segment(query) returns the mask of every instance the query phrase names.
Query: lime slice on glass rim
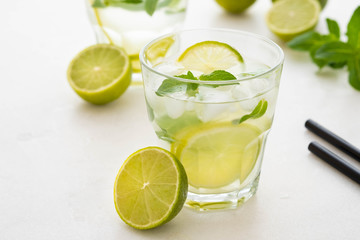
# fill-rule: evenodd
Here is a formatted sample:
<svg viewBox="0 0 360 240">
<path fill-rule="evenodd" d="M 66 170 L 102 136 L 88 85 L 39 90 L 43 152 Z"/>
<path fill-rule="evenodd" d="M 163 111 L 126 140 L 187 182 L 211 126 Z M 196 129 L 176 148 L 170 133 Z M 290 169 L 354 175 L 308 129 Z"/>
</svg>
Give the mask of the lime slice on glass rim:
<svg viewBox="0 0 360 240">
<path fill-rule="evenodd" d="M 125 51 L 121 48 L 114 45 L 106 44 L 96 44 L 85 49 L 76 55 L 68 67 L 67 74 L 68 82 L 73 89 L 80 97 L 89 102 L 95 104 L 105 104 L 114 100 L 121 96 L 129 86 L 131 79 L 131 66 L 129 58 Z"/>
<path fill-rule="evenodd" d="M 228 44 L 216 41 L 204 41 L 195 44 L 186 49 L 177 60 L 181 65 L 187 69 L 192 70 L 196 70 L 201 72 L 205 74 L 208 74 L 216 70 L 226 70 L 237 65 L 242 65 L 244 61 L 242 57 L 239 52 Z"/>
<path fill-rule="evenodd" d="M 282 0 L 280 1 L 276 1 L 268 13 L 266 17 L 266 22 L 270 30 L 277 36 L 285 41 L 291 40 L 293 38 L 301 34 L 314 28 L 318 21 L 319 16 L 321 9 L 320 3 L 316 0 Z"/>
<path fill-rule="evenodd" d="M 206 124 L 192 129 L 188 129 L 187 133 L 183 132 L 174 138 L 178 140 L 172 144 L 171 150 L 177 157 L 183 165 L 187 173 L 189 184 L 196 187 L 207 188 L 215 188 L 225 186 L 233 182 L 238 179 L 242 182 L 248 177 L 255 165 L 260 150 L 261 142 L 261 131 L 253 125 L 243 123 L 239 125 L 233 125 L 230 123 L 219 123 L 217 124 Z"/>
<path fill-rule="evenodd" d="M 174 218 L 182 208 L 186 199 L 188 187 L 187 176 L 183 167 L 173 154 L 159 147 L 149 147 L 141 149 L 129 156 L 122 166 L 116 178 L 114 189 L 114 197 L 115 207 L 120 217 L 124 222 L 133 227 L 139 229 L 150 229 L 164 224 Z"/>
</svg>

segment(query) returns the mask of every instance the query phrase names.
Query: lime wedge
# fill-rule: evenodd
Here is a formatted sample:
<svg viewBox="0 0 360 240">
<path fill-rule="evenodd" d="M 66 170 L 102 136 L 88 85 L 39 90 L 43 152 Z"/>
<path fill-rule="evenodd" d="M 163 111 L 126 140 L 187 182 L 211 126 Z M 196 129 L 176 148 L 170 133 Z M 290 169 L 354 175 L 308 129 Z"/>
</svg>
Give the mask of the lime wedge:
<svg viewBox="0 0 360 240">
<path fill-rule="evenodd" d="M 136 152 L 127 158 L 120 170 L 116 178 L 114 189 L 114 197 L 115 207 L 119 215 L 124 222 L 133 227 L 139 229 L 150 229 L 164 224 L 174 218 L 182 208 L 187 196 L 187 177 L 184 169 L 180 162 L 169 152 L 163 149 L 156 147 L 147 147 Z"/>
<path fill-rule="evenodd" d="M 98 44 L 89 47 L 79 53 L 71 62 L 67 71 L 67 78 L 70 85 L 79 96 L 85 100 L 94 104 L 104 104 L 112 101 L 121 96 L 124 91 L 128 88 L 131 80 L 131 66 L 129 58 L 123 49 L 114 45 L 104 44 Z"/>
<path fill-rule="evenodd" d="M 201 72 L 205 74 L 208 74 L 216 70 L 226 70 L 231 68 L 237 65 L 243 65 L 243 59 L 239 52 L 235 49 L 229 45 L 225 43 L 214 41 L 203 41 L 191 46 L 185 50 L 182 54 L 178 59 L 178 62 L 187 69 L 192 70 L 196 70 Z"/>
<path fill-rule="evenodd" d="M 282 0 L 280 1 L 276 1 L 270 10 L 267 15 L 266 21 L 269 28 L 273 33 L 282 39 L 286 41 L 290 40 L 295 37 L 301 34 L 314 28 L 317 24 L 321 8 L 319 1 L 315 0 Z"/>
<path fill-rule="evenodd" d="M 172 144 L 172 150 L 184 166 L 188 177 L 189 184 L 196 187 L 209 188 L 215 188 L 225 186 L 239 179 L 241 184 L 248 176 L 254 167 L 260 150 L 261 142 L 261 131 L 253 125 L 243 123 L 239 125 L 235 125 L 222 123 L 223 124 L 208 124 L 189 131 L 177 136 L 183 138 Z"/>
</svg>

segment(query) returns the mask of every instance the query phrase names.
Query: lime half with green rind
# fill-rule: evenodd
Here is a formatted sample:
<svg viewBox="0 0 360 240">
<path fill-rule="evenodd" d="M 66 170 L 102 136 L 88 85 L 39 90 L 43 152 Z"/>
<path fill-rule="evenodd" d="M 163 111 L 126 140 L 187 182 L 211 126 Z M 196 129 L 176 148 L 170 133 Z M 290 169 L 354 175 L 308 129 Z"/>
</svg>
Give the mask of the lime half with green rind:
<svg viewBox="0 0 360 240">
<path fill-rule="evenodd" d="M 288 41 L 297 36 L 314 28 L 317 24 L 321 9 L 319 2 L 316 0 L 281 0 L 275 2 L 266 17 L 266 21 L 267 25 L 272 32 L 284 41 Z"/>
<path fill-rule="evenodd" d="M 137 229 L 148 229 L 157 227 L 166 223 L 172 219 L 179 213 L 183 206 L 187 196 L 188 185 L 186 173 L 182 165 L 173 154 L 168 151 L 158 147 L 148 147 L 139 150 L 128 157 L 120 169 L 115 181 L 114 190 L 114 200 L 116 210 L 122 220 L 127 224 Z"/>
<path fill-rule="evenodd" d="M 256 0 L 216 0 L 217 3 L 221 6 L 228 12 L 236 14 L 244 11 L 254 4 Z"/>
<path fill-rule="evenodd" d="M 125 51 L 121 48 L 113 45 L 105 44 L 97 44 L 87 48 L 79 53 L 70 63 L 67 72 L 68 82 L 73 89 L 80 97 L 89 102 L 95 104 L 106 104 L 120 97 L 128 87 L 131 81 L 131 66 L 129 58 Z"/>
</svg>

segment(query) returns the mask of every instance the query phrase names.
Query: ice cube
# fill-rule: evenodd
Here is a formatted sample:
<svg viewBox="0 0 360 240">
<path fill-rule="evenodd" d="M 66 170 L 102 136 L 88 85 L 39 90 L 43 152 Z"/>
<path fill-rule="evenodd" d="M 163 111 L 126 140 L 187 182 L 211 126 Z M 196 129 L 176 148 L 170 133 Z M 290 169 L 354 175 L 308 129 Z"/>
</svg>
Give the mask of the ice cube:
<svg viewBox="0 0 360 240">
<path fill-rule="evenodd" d="M 213 104 L 207 103 L 209 104 L 202 104 L 197 107 L 196 110 L 197 115 L 199 119 L 203 122 L 207 122 L 212 121 L 227 113 L 231 107 L 232 104 L 230 103 L 223 103 Z"/>
<path fill-rule="evenodd" d="M 167 113 L 169 117 L 175 119 L 179 117 L 184 113 L 185 109 L 185 102 L 180 100 L 177 100 L 172 98 L 166 97 L 166 99 L 164 99 L 164 102 Z"/>
<path fill-rule="evenodd" d="M 230 90 L 229 89 L 225 89 L 225 90 L 220 87 L 216 88 L 208 86 L 199 86 L 198 89 L 198 93 L 196 96 L 196 100 L 203 102 L 211 103 L 215 103 L 228 102 L 233 100 L 233 98 Z"/>
</svg>

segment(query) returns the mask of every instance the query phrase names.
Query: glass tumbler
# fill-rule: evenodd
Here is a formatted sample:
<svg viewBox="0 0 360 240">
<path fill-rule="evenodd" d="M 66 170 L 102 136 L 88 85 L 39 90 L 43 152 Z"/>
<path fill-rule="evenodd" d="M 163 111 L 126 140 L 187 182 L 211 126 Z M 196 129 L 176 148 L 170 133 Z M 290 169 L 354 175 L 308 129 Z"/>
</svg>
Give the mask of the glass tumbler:
<svg viewBox="0 0 360 240">
<path fill-rule="evenodd" d="M 187 4 L 187 0 L 160 0 L 156 1 L 152 0 L 85 0 L 85 2 L 89 18 L 94 30 L 96 37 L 97 43 L 108 43 L 117 45 L 123 47 L 130 57 L 133 71 L 132 80 L 132 85 L 141 85 L 142 81 L 140 71 L 139 52 L 144 45 L 151 40 L 160 35 L 171 32 L 180 27 L 184 20 Z"/>
<path fill-rule="evenodd" d="M 149 118 L 162 146 L 172 152 L 182 163 L 187 173 L 189 188 L 186 206 L 202 211 L 206 210 L 235 208 L 253 196 L 257 190 L 266 140 L 272 125 L 278 93 L 284 55 L 280 47 L 270 40 L 262 36 L 246 32 L 222 29 L 199 29 L 181 31 L 159 37 L 146 45 L 140 53 L 145 96 Z M 234 77 L 225 79 L 230 74 Z M 208 66 L 213 67 L 210 72 Z"/>
</svg>

